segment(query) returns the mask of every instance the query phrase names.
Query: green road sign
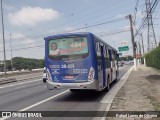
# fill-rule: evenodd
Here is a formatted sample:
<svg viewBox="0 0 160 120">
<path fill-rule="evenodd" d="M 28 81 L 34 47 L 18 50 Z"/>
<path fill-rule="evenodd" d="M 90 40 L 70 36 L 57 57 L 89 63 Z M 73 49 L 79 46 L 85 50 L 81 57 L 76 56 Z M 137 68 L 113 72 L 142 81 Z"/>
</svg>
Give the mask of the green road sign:
<svg viewBox="0 0 160 120">
<path fill-rule="evenodd" d="M 129 49 L 129 47 L 128 46 L 124 46 L 122 47 L 118 47 L 118 50 L 121 51 L 128 51 Z"/>
</svg>

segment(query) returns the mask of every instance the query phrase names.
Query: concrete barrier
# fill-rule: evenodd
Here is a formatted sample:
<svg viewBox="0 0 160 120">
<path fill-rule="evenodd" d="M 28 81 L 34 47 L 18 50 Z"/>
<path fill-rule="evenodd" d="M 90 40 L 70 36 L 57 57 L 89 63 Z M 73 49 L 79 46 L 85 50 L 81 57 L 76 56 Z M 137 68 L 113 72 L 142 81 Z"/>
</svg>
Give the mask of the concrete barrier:
<svg viewBox="0 0 160 120">
<path fill-rule="evenodd" d="M 5 84 L 13 82 L 17 82 L 16 78 L 12 77 L 14 78 L 6 78 L 0 79 L 0 84 Z"/>
<path fill-rule="evenodd" d="M 0 81 L 0 85 L 14 82 L 23 81 L 33 79 L 39 79 L 43 77 L 39 75 L 38 76 L 26 77 L 22 78 L 24 77 L 20 78 L 14 78 L 16 77 L 10 78 L 1 78 Z"/>
</svg>

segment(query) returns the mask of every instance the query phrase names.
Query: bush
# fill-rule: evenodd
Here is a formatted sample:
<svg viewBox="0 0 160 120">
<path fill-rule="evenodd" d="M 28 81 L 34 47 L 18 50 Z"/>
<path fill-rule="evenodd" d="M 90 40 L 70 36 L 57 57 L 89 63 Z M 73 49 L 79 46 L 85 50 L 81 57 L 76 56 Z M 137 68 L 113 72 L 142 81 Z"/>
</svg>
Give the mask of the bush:
<svg viewBox="0 0 160 120">
<path fill-rule="evenodd" d="M 160 69 L 160 46 L 158 46 L 158 47 L 146 54 L 145 55 L 146 61 L 146 65 L 150 67 L 154 67 L 155 68 Z"/>
</svg>

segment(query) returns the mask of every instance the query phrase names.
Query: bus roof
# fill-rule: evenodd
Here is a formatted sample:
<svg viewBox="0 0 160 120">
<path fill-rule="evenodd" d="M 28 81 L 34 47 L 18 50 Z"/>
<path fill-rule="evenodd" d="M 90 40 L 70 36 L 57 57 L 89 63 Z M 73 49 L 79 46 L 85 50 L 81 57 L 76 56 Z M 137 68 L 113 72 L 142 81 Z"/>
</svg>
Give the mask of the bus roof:
<svg viewBox="0 0 160 120">
<path fill-rule="evenodd" d="M 108 46 L 115 51 L 118 51 L 110 45 L 108 44 L 104 41 L 92 33 L 88 32 L 77 32 L 75 33 L 70 33 L 58 34 L 50 36 L 44 38 L 44 40 L 52 39 L 53 38 L 60 37 L 73 36 L 78 36 L 91 35 L 98 39 L 99 41 Z"/>
<path fill-rule="evenodd" d="M 58 34 L 50 36 L 44 38 L 45 40 L 48 39 L 56 37 L 60 37 L 71 36 L 78 36 L 85 35 L 89 34 L 87 31 L 87 33 L 85 32 L 78 32 L 74 33 L 70 33 Z M 91 32 L 90 35 L 91 34 L 92 34 Z"/>
</svg>

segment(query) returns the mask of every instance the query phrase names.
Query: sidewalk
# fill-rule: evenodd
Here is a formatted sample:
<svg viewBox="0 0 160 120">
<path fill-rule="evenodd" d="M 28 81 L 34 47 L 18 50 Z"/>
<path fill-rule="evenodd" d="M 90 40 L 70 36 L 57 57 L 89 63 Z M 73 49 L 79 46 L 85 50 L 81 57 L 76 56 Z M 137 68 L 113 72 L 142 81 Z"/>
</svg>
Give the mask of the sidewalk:
<svg viewBox="0 0 160 120">
<path fill-rule="evenodd" d="M 124 85 L 121 88 L 115 97 L 111 106 L 110 111 L 160 111 L 160 72 L 148 67 L 143 67 L 145 66 L 141 65 L 137 68 L 137 71 L 132 71 Z M 139 117 L 133 118 L 120 118 L 112 117 L 114 118 L 108 117 L 105 119 L 110 120 L 151 120 L 160 120 L 160 116 L 159 118 L 149 118 L 151 119 L 145 118 L 137 118 Z"/>
</svg>

